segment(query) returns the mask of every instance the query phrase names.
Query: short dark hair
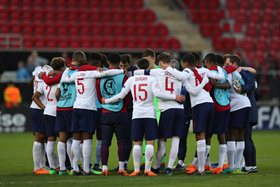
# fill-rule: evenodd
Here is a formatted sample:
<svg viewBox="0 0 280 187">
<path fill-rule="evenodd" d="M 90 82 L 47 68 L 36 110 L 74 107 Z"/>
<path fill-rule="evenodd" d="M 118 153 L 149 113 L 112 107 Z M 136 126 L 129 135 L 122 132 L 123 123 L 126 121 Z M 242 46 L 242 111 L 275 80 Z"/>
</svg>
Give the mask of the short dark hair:
<svg viewBox="0 0 280 187">
<path fill-rule="evenodd" d="M 79 64 L 80 65 L 87 64 L 87 59 L 85 53 L 82 51 L 75 51 L 73 54 L 72 59 L 73 57 L 73 60 L 78 62 Z"/>
<path fill-rule="evenodd" d="M 216 55 L 216 59 L 217 65 L 222 66 L 224 66 L 224 62 L 225 62 L 223 57 L 220 55 Z"/>
<path fill-rule="evenodd" d="M 50 64 L 51 66 L 54 70 L 59 70 L 65 66 L 65 62 L 66 62 L 64 58 L 60 57 L 55 57 L 53 58 L 52 59 Z"/>
<path fill-rule="evenodd" d="M 187 53 L 183 56 L 182 61 L 182 62 L 186 62 L 192 66 L 195 66 L 196 64 L 194 55 L 191 53 Z"/>
<path fill-rule="evenodd" d="M 105 54 L 100 54 L 102 55 L 101 62 L 101 67 L 107 67 L 108 68 L 109 67 L 107 57 Z"/>
<path fill-rule="evenodd" d="M 116 65 L 118 65 L 119 64 L 121 59 L 119 54 L 115 53 L 111 53 L 108 58 L 109 63 Z"/>
<path fill-rule="evenodd" d="M 149 63 L 147 59 L 141 58 L 137 60 L 137 65 L 139 69 L 147 69 L 149 67 Z"/>
<path fill-rule="evenodd" d="M 155 58 L 156 57 L 155 52 L 151 49 L 146 49 L 143 53 L 142 57 L 150 57 L 148 56 Z"/>
<path fill-rule="evenodd" d="M 171 62 L 171 55 L 168 53 L 164 52 L 162 53 L 157 57 L 157 61 L 160 62 L 160 61 L 166 64 Z"/>
<path fill-rule="evenodd" d="M 90 54 L 89 57 L 89 62 L 92 64 L 90 65 L 100 66 L 101 64 L 102 55 L 101 54 L 97 52 L 94 52 Z"/>
<path fill-rule="evenodd" d="M 120 60 L 121 62 L 130 64 L 131 62 L 130 55 L 126 54 L 124 54 L 120 56 L 122 58 Z"/>
<path fill-rule="evenodd" d="M 209 53 L 205 56 L 204 60 L 206 60 L 212 64 L 215 64 L 216 62 L 216 55 L 213 53 Z"/>
<path fill-rule="evenodd" d="M 191 52 L 192 56 L 193 55 L 195 59 L 195 61 L 200 61 L 200 55 L 199 54 L 195 52 Z"/>
<path fill-rule="evenodd" d="M 237 63 L 238 67 L 239 66 L 241 65 L 241 61 L 239 56 L 237 55 L 230 55 L 229 58 L 230 58 L 230 62 L 233 63 Z"/>
</svg>

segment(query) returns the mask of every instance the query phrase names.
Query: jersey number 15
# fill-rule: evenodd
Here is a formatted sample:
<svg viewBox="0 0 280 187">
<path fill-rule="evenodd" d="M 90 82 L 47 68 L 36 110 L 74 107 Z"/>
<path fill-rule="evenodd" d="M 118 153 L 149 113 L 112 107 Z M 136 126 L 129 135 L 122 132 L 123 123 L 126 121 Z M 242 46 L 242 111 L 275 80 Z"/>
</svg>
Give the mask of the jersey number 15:
<svg viewBox="0 0 280 187">
<path fill-rule="evenodd" d="M 145 101 L 147 99 L 148 93 L 146 89 L 147 85 L 148 84 L 135 84 L 134 87 L 134 101 L 137 101 L 139 99 L 141 101 Z M 138 95 L 141 93 L 143 93 L 143 95 Z"/>
</svg>

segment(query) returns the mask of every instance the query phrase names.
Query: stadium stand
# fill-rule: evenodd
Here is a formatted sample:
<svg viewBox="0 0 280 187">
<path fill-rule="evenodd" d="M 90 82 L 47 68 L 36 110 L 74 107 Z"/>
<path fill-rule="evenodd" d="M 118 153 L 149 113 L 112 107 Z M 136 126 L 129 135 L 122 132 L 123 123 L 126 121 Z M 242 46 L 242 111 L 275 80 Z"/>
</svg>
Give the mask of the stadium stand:
<svg viewBox="0 0 280 187">
<path fill-rule="evenodd" d="M 198 24 L 202 35 L 206 38 L 210 38 L 214 47 L 217 51 L 224 52 L 240 51 L 245 54 L 247 61 L 257 61 L 254 63 L 263 63 L 265 59 L 269 54 L 279 59 L 280 57 L 278 52 L 280 48 L 280 5 L 279 1 L 275 0 L 265 1 L 267 0 L 219 0 L 203 1 L 191 0 L 182 0 L 188 8 L 187 18 L 189 16 L 193 23 Z M 257 65 L 253 63 L 252 65 Z"/>
<path fill-rule="evenodd" d="M 171 36 L 166 25 L 158 21 L 155 13 L 151 10 L 145 7 L 143 0 L 82 0 L 50 0 L 46 1 L 40 0 L 0 0 L 0 48 L 5 49 L 19 49 L 17 48 L 31 49 L 76 48 L 83 48 L 110 49 L 114 48 L 123 49 L 143 49 L 149 47 L 156 49 L 168 49 L 181 50 L 181 45 L 177 38 Z"/>
</svg>

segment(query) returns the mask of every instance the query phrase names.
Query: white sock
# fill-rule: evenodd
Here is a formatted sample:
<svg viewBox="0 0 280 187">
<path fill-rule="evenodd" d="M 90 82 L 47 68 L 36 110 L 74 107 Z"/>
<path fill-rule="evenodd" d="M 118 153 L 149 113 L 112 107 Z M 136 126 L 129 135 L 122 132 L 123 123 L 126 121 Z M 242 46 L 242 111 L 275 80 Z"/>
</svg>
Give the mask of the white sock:
<svg viewBox="0 0 280 187">
<path fill-rule="evenodd" d="M 211 147 L 210 145 L 206 145 L 206 149 L 205 156 L 206 158 L 205 165 L 210 166 L 211 166 L 210 157 L 210 153 L 209 155 Z"/>
<path fill-rule="evenodd" d="M 32 152 L 33 152 L 34 169 L 34 171 L 35 171 L 41 168 L 41 162 L 43 155 L 44 157 L 43 151 L 43 147 L 42 143 L 34 141 L 33 146 Z"/>
<path fill-rule="evenodd" d="M 169 156 L 168 166 L 167 166 L 168 168 L 173 169 L 174 162 L 175 162 L 177 157 L 179 148 L 179 144 L 180 140 L 179 137 L 172 137 L 171 148 Z"/>
<path fill-rule="evenodd" d="M 154 153 L 154 146 L 149 144 L 146 145 L 145 156 L 145 171 L 149 171 L 151 170 L 151 166 L 152 160 Z"/>
<path fill-rule="evenodd" d="M 229 169 L 233 169 L 235 168 L 234 161 L 234 155 L 236 150 L 236 146 L 235 141 L 228 141 L 227 144 L 227 155 L 229 167 Z"/>
<path fill-rule="evenodd" d="M 240 169 L 241 167 L 241 161 L 243 156 L 243 152 L 245 147 L 245 142 L 243 141 L 238 141 L 236 145 L 236 152 L 234 160 L 235 160 L 235 168 L 236 168 Z"/>
<path fill-rule="evenodd" d="M 160 167 L 161 161 L 165 153 L 166 145 L 166 141 L 163 141 L 159 140 L 157 154 L 156 153 L 156 158 L 154 168 L 157 169 Z"/>
<path fill-rule="evenodd" d="M 119 171 L 123 171 L 124 170 L 124 166 L 125 162 L 123 161 L 119 161 Z"/>
<path fill-rule="evenodd" d="M 83 143 L 84 142 L 80 143 L 80 160 L 82 164 L 83 162 Z"/>
<path fill-rule="evenodd" d="M 102 165 L 102 171 L 107 170 L 108 170 L 108 166 L 106 165 Z"/>
<path fill-rule="evenodd" d="M 140 169 L 140 165 L 142 153 L 142 149 L 141 145 L 134 145 L 133 148 L 133 157 L 134 167 L 134 171 L 139 171 Z"/>
<path fill-rule="evenodd" d="M 101 161 L 101 149 L 102 141 L 101 140 L 97 140 L 96 143 L 96 149 L 95 160 L 95 164 L 99 164 Z"/>
<path fill-rule="evenodd" d="M 205 163 L 205 159 L 206 145 L 206 141 L 204 140 L 201 140 L 197 141 L 197 149 L 198 165 L 198 170 L 200 173 L 204 172 L 205 168 L 204 167 Z"/>
<path fill-rule="evenodd" d="M 90 171 L 90 167 L 92 152 L 92 139 L 86 139 L 88 140 L 84 140 L 83 143 L 83 170 L 87 173 L 91 172 Z"/>
<path fill-rule="evenodd" d="M 73 158 L 72 147 L 72 143 L 73 139 L 71 138 L 67 140 L 67 146 L 66 144 L 67 152 L 70 162 L 71 166 L 73 167 Z"/>
<path fill-rule="evenodd" d="M 197 166 L 198 160 L 197 156 L 196 158 L 195 156 L 192 162 L 192 166 L 193 165 Z"/>
<path fill-rule="evenodd" d="M 185 166 L 184 161 L 183 160 L 179 160 L 178 163 L 179 165 L 184 166 Z"/>
<path fill-rule="evenodd" d="M 55 168 L 59 168 L 59 160 L 57 155 L 54 151 L 53 153 L 53 157 L 55 162 Z"/>
<path fill-rule="evenodd" d="M 59 141 L 57 146 L 57 150 L 59 159 L 59 163 L 60 169 L 61 171 L 66 170 L 65 162 L 66 160 L 66 151 L 65 144 L 66 143 L 62 142 Z"/>
<path fill-rule="evenodd" d="M 82 141 L 78 140 L 73 140 L 72 146 L 73 160 L 73 170 L 77 172 L 79 172 L 78 161 L 79 163 L 81 153 L 80 152 L 80 142 Z"/>
<path fill-rule="evenodd" d="M 227 147 L 226 144 L 220 144 L 219 147 L 219 159 L 218 166 L 219 168 L 222 167 L 226 156 L 227 151 Z"/>
<path fill-rule="evenodd" d="M 50 168 L 55 169 L 56 169 L 56 163 L 54 155 L 54 147 L 56 142 L 54 141 L 48 141 L 47 144 L 47 148 L 46 148 L 48 160 Z"/>
</svg>

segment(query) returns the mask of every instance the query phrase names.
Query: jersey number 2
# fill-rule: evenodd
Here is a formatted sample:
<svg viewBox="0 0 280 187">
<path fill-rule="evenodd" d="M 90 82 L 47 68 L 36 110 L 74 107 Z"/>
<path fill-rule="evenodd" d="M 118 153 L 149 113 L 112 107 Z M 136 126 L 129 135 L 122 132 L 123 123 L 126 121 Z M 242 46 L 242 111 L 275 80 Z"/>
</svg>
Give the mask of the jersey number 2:
<svg viewBox="0 0 280 187">
<path fill-rule="evenodd" d="M 46 90 L 48 90 L 49 88 L 49 90 L 47 94 L 47 100 L 50 102 L 54 100 L 51 98 L 50 97 L 51 87 L 50 86 L 46 86 Z"/>
<path fill-rule="evenodd" d="M 78 93 L 82 95 L 84 92 L 85 91 L 83 82 L 81 81 L 85 79 L 81 78 L 78 78 L 77 81 L 77 85 L 81 86 L 81 90 L 79 87 L 78 89 Z"/>
<path fill-rule="evenodd" d="M 148 85 L 146 84 L 142 84 L 136 85 L 135 83 L 134 88 L 134 100 L 137 101 L 137 94 L 138 96 L 138 97 L 140 100 L 141 101 L 145 101 L 147 99 L 148 93 L 146 89 L 144 88 Z M 145 96 L 140 96 L 139 94 L 141 91 L 144 95 Z M 138 94 L 135 92 L 139 91 L 138 92 Z M 137 88 L 138 85 L 138 89 Z"/>
</svg>

